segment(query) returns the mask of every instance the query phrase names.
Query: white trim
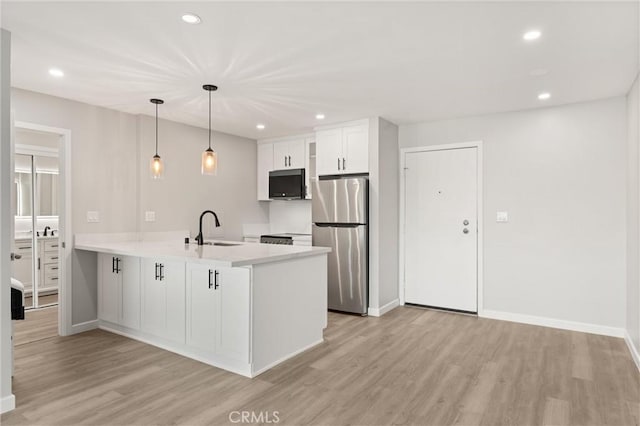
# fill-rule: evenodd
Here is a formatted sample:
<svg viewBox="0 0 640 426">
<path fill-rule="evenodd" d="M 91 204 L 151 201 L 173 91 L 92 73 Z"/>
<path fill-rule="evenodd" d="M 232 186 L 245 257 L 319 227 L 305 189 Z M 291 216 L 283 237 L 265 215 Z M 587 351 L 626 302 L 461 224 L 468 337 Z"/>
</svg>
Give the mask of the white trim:
<svg viewBox="0 0 640 426">
<path fill-rule="evenodd" d="M 55 148 L 43 147 L 35 145 L 19 144 L 15 144 L 15 152 L 18 154 L 28 155 L 32 155 L 56 158 L 59 157 L 59 149 Z"/>
<path fill-rule="evenodd" d="M 339 128 L 364 125 L 369 125 L 372 119 L 376 119 L 379 117 L 373 117 L 369 118 L 362 119 L 346 122 L 331 124 L 324 125 L 313 127 L 314 131 L 321 131 L 334 129 Z"/>
<path fill-rule="evenodd" d="M 0 400 L 0 413 L 3 413 L 14 410 L 16 406 L 15 401 L 15 396 L 12 394 L 8 396 L 1 399 Z"/>
<path fill-rule="evenodd" d="M 560 329 L 622 338 L 624 337 L 625 329 L 607 326 L 595 324 L 579 322 L 543 317 L 500 311 L 488 310 L 484 310 L 480 317 L 519 323 L 541 326 Z"/>
<path fill-rule="evenodd" d="M 483 141 L 469 141 L 469 142 L 435 145 L 400 149 L 400 211 L 399 224 L 400 228 L 399 237 L 399 276 L 398 287 L 399 301 L 400 305 L 405 305 L 405 264 L 404 259 L 405 255 L 404 251 L 405 237 L 405 180 L 406 154 L 409 153 L 435 151 L 470 148 L 477 148 L 477 254 L 477 313 L 481 316 L 484 309 L 484 270 L 483 266 L 484 262 L 484 242 L 483 195 Z"/>
<path fill-rule="evenodd" d="M 387 313 L 400 305 L 399 299 L 396 299 L 392 301 L 382 306 L 383 307 L 375 308 L 369 307 L 368 310 L 368 315 L 370 316 L 379 317 Z"/>
<path fill-rule="evenodd" d="M 16 121 L 13 127 L 22 129 L 55 134 L 60 137 L 58 156 L 60 160 L 60 168 L 59 175 L 62 181 L 61 187 L 63 192 L 62 197 L 64 202 L 61 206 L 59 214 L 59 228 L 63 231 L 59 235 L 60 242 L 65 244 L 65 248 L 60 243 L 60 254 L 61 260 L 59 274 L 60 274 L 59 297 L 58 328 L 59 335 L 63 336 L 74 334 L 71 315 L 72 305 L 72 258 L 73 240 L 71 198 L 72 200 L 71 141 L 71 130 L 32 123 Z"/>
<path fill-rule="evenodd" d="M 304 133 L 302 134 L 291 135 L 280 137 L 276 137 L 261 139 L 257 140 L 257 144 L 261 144 L 279 142 L 304 139 L 313 138 L 315 137 L 315 133 Z"/>
<path fill-rule="evenodd" d="M 96 329 L 100 328 L 99 327 L 99 320 L 92 320 L 84 322 L 77 324 L 73 324 L 71 327 L 71 333 L 69 334 L 76 334 Z"/>
<path fill-rule="evenodd" d="M 633 343 L 633 341 L 627 330 L 624 330 L 624 339 L 628 347 L 634 362 L 639 371 L 640 371 L 640 354 L 637 349 Z"/>
</svg>

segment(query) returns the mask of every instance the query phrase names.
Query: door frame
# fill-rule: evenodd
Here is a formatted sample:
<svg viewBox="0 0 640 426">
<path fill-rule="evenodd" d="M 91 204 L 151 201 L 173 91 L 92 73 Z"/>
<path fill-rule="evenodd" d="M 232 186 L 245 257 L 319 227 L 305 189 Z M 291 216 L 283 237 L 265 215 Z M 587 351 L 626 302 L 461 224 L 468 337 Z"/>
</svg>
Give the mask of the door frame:
<svg viewBox="0 0 640 426">
<path fill-rule="evenodd" d="M 59 213 L 59 231 L 61 261 L 59 273 L 58 318 L 58 335 L 67 336 L 72 334 L 72 249 L 73 243 L 72 218 L 71 157 L 71 130 L 53 127 L 27 122 L 16 121 L 13 128 L 56 134 L 59 138 L 59 150 L 58 154 L 61 195 L 62 200 Z"/>
<path fill-rule="evenodd" d="M 477 261 L 477 315 L 482 317 L 484 300 L 483 285 L 483 229 L 484 225 L 483 218 L 483 141 L 475 141 L 406 148 L 400 148 L 400 185 L 399 250 L 399 272 L 398 291 L 400 304 L 405 306 L 405 237 L 406 229 L 405 216 L 406 192 L 405 183 L 406 155 L 412 153 L 473 148 L 477 148 Z"/>
</svg>

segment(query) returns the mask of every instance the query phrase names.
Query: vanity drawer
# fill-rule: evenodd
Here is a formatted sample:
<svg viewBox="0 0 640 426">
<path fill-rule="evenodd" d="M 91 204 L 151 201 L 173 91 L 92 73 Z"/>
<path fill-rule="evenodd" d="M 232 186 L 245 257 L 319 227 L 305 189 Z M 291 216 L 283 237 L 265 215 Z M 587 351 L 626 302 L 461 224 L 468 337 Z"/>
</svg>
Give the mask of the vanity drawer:
<svg viewBox="0 0 640 426">
<path fill-rule="evenodd" d="M 15 247 L 18 254 L 22 254 L 23 255 L 32 253 L 33 250 L 32 241 L 30 240 L 26 241 L 16 241 L 15 243 Z"/>
<path fill-rule="evenodd" d="M 55 252 L 46 252 L 44 253 L 43 264 L 45 265 L 53 263 L 53 264 L 57 264 L 59 261 L 59 256 L 57 251 Z"/>
<path fill-rule="evenodd" d="M 46 252 L 56 252 L 58 251 L 59 243 L 57 239 L 53 240 L 45 240 L 43 245 L 45 253 Z"/>
<path fill-rule="evenodd" d="M 57 263 L 53 263 L 49 264 L 45 264 L 44 266 L 44 270 L 45 276 L 57 276 L 58 274 L 59 267 Z"/>
<path fill-rule="evenodd" d="M 58 285 L 58 277 L 57 273 L 54 275 L 46 275 L 45 273 L 44 283 L 44 287 L 57 287 Z"/>
</svg>

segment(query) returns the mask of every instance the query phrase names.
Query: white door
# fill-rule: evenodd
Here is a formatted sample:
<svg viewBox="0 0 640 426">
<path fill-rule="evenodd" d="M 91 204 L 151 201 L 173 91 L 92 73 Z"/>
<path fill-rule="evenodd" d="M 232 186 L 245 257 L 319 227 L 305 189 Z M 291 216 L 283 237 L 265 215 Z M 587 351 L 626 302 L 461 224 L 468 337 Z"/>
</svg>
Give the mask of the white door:
<svg viewBox="0 0 640 426">
<path fill-rule="evenodd" d="M 273 144 L 273 162 L 275 170 L 279 170 L 288 168 L 289 160 L 289 142 L 278 142 Z"/>
<path fill-rule="evenodd" d="M 306 143 L 304 139 L 300 140 L 290 141 L 289 143 L 288 164 L 289 168 L 300 169 L 305 167 Z"/>
<path fill-rule="evenodd" d="M 369 170 L 369 165 L 368 148 L 369 144 L 368 135 L 368 126 L 366 125 L 348 127 L 343 129 L 343 159 L 341 172 L 346 174 L 361 173 L 367 173 Z"/>
<path fill-rule="evenodd" d="M 214 352 L 215 350 L 217 323 L 216 302 L 218 290 L 215 288 L 216 272 L 214 265 L 187 264 L 187 280 L 186 284 L 187 300 L 186 344 L 210 352 Z"/>
<path fill-rule="evenodd" d="M 405 302 L 428 306 L 472 312 L 477 312 L 477 147 L 406 153 L 405 162 Z"/>
<path fill-rule="evenodd" d="M 143 259 L 142 264 L 142 291 L 141 314 L 141 330 L 163 338 L 166 333 L 167 305 L 166 285 L 164 281 L 160 281 L 159 265 L 161 263 L 154 259 Z"/>
<path fill-rule="evenodd" d="M 342 129 L 330 129 L 316 132 L 316 171 L 318 176 L 327 175 L 331 175 L 341 173 L 342 163 Z"/>
<path fill-rule="evenodd" d="M 217 305 L 215 310 L 217 314 L 216 353 L 227 358 L 234 359 L 245 362 L 249 362 L 249 342 L 250 336 L 249 332 L 251 315 L 250 310 L 250 270 L 243 268 L 219 268 L 217 296 Z"/>
<path fill-rule="evenodd" d="M 140 258 L 128 256 L 119 256 L 120 261 L 118 267 L 121 283 L 121 317 L 120 324 L 133 329 L 139 329 L 140 325 L 140 306 L 141 302 L 140 295 Z"/>
</svg>

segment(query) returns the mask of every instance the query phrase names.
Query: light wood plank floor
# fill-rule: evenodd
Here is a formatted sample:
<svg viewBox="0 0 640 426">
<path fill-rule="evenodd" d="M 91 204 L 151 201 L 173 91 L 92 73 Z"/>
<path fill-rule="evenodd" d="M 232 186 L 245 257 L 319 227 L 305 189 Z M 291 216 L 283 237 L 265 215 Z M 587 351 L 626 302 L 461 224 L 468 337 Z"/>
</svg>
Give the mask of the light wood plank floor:
<svg viewBox="0 0 640 426">
<path fill-rule="evenodd" d="M 25 311 L 25 320 L 13 321 L 14 327 L 14 344 L 17 346 L 33 342 L 58 336 L 58 308 L 55 306 L 33 310 L 29 310 Z"/>
<path fill-rule="evenodd" d="M 65 338 L 55 337 L 17 346 L 14 390 L 19 408 L 2 416 L 2 424 L 74 425 L 229 424 L 233 411 L 251 411 L 273 421 L 276 410 L 281 424 L 310 424 L 531 425 L 637 425 L 640 420 L 640 376 L 622 339 L 545 328 L 433 311 L 400 307 L 380 318 L 330 314 L 325 343 L 253 379 L 244 378 L 123 337 L 97 330 Z"/>
</svg>

